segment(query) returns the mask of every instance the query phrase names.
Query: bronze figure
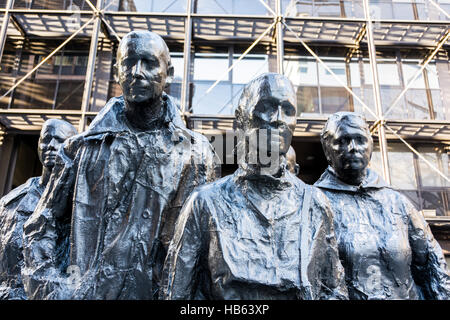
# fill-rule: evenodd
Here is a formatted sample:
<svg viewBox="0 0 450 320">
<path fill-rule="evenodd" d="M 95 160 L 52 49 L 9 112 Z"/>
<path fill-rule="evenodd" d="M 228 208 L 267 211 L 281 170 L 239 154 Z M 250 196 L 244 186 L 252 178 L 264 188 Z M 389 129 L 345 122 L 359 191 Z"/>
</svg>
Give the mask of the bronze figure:
<svg viewBox="0 0 450 320">
<path fill-rule="evenodd" d="M 31 298 L 52 299 L 70 298 L 75 299 L 152 299 L 158 296 L 160 272 L 181 206 L 194 187 L 214 180 L 219 171 L 215 153 L 206 137 L 187 129 L 183 123 L 172 98 L 163 92 L 173 77 L 173 70 L 167 45 L 161 37 L 149 31 L 133 31 L 124 36 L 118 47 L 117 60 L 118 79 L 124 96 L 112 98 L 99 113 L 85 132 L 70 139 L 60 151 L 53 177 L 30 221 L 25 226 L 25 235 L 29 244 L 25 251 L 29 262 L 29 282 L 28 293 Z M 81 278 L 63 277 L 67 268 L 71 274 L 79 274 Z M 66 239 L 70 230 L 70 259 L 68 255 L 69 247 Z"/>
<path fill-rule="evenodd" d="M 43 166 L 42 176 L 30 178 L 27 182 L 11 191 L 0 200 L 0 299 L 17 300 L 22 300 L 26 299 L 26 295 L 23 286 L 21 274 L 21 270 L 23 266 L 23 225 L 31 215 L 35 209 L 45 187 L 49 179 L 55 163 L 56 152 L 66 139 L 76 134 L 76 129 L 69 123 L 65 121 L 57 119 L 49 119 L 43 125 L 38 144 L 38 157 Z"/>
<path fill-rule="evenodd" d="M 433 236 L 424 218 L 413 206 L 407 198 L 392 188 L 375 172 L 368 167 L 372 152 L 373 141 L 367 123 L 362 115 L 349 112 L 340 112 L 330 116 L 321 134 L 322 144 L 329 166 L 315 185 L 323 190 L 333 205 L 335 230 L 339 248 L 340 258 L 345 269 L 347 285 L 350 299 L 364 300 L 369 299 L 449 299 L 450 287 L 450 278 L 446 271 L 446 264 L 441 248 Z"/>
<path fill-rule="evenodd" d="M 238 170 L 233 174 L 211 183 L 197 188 L 186 202 L 179 216 L 164 268 L 163 298 L 170 299 L 343 299 L 347 297 L 342 266 L 339 261 L 337 247 L 332 225 L 331 209 L 324 195 L 316 188 L 308 186 L 287 170 L 285 157 L 289 147 L 296 124 L 296 97 L 291 82 L 284 76 L 268 72 L 256 78 L 245 86 L 235 113 L 238 131 Z M 262 161 L 263 153 L 270 156 L 270 163 Z"/>
</svg>

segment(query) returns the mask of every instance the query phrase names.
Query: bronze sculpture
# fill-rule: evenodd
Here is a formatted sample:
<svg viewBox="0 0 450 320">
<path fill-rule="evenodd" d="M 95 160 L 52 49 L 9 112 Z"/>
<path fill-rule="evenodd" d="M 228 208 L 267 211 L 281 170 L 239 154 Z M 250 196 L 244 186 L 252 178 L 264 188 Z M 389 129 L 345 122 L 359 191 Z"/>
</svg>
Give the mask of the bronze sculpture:
<svg viewBox="0 0 450 320">
<path fill-rule="evenodd" d="M 68 141 L 60 151 L 54 176 L 45 192 L 39 205 L 24 229 L 29 245 L 25 250 L 28 263 L 28 293 L 31 298 L 50 299 L 70 298 L 75 299 L 151 299 L 157 296 L 161 269 L 174 224 L 182 204 L 195 186 L 214 180 L 218 173 L 215 153 L 205 136 L 186 129 L 171 97 L 162 92 L 174 75 L 167 46 L 162 38 L 154 33 L 146 31 L 134 31 L 127 34 L 120 42 L 117 54 L 118 79 L 123 92 L 123 97 L 112 98 L 92 122 L 88 130 Z M 73 287 L 62 274 L 68 267 L 80 275 Z M 67 226 L 70 230 L 70 260 L 68 256 Z"/>
<path fill-rule="evenodd" d="M 285 156 L 289 148 L 296 123 L 296 106 L 295 95 L 291 82 L 280 74 L 268 73 L 258 77 L 245 86 L 236 111 L 239 168 L 235 173 L 209 184 L 197 188 L 186 202 L 179 217 L 164 267 L 163 298 L 170 299 L 343 299 L 347 297 L 342 266 L 339 261 L 328 202 L 319 190 L 305 184 L 286 169 Z M 267 171 L 268 164 L 260 163 L 261 152 L 268 152 L 277 165 L 273 171 Z M 256 161 L 249 161 L 256 154 Z M 251 134 L 256 134 L 256 138 L 252 140 Z"/>
<path fill-rule="evenodd" d="M 23 232 L 23 225 L 33 212 L 49 179 L 55 163 L 56 152 L 66 139 L 76 134 L 76 129 L 69 123 L 65 121 L 57 119 L 49 119 L 43 125 L 38 144 L 38 157 L 43 166 L 42 176 L 31 178 L 25 183 L 11 191 L 0 200 L 0 299 L 17 300 L 22 300 L 27 298 L 22 283 L 21 270 L 23 266 L 23 256 L 22 252 L 23 244 L 22 240 Z"/>
<path fill-rule="evenodd" d="M 290 146 L 288 151 L 286 154 L 287 168 L 293 175 L 298 176 L 300 170 L 300 166 L 299 165 L 296 161 L 296 153 L 293 147 L 291 146 Z"/>
<path fill-rule="evenodd" d="M 446 264 L 441 248 L 433 236 L 424 218 L 403 195 L 393 189 L 376 173 L 368 167 L 372 152 L 372 138 L 367 124 L 363 116 L 349 112 L 340 112 L 330 116 L 321 134 L 321 141 L 329 166 L 315 185 L 323 190 L 333 204 L 335 232 L 338 241 L 340 257 L 345 270 L 350 299 L 450 299 L 450 278 L 446 271 Z"/>
</svg>

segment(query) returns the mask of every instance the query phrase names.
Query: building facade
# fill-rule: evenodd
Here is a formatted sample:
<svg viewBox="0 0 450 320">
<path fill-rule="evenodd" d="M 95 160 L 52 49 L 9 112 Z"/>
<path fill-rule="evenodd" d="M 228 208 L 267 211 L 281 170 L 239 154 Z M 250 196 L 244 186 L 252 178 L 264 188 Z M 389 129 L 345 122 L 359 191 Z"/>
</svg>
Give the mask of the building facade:
<svg viewBox="0 0 450 320">
<path fill-rule="evenodd" d="M 110 98 L 122 94 L 115 80 L 115 59 L 118 40 L 131 30 L 151 30 L 161 35 L 169 46 L 175 71 L 175 78 L 168 91 L 178 102 L 188 126 L 214 138 L 216 148 L 222 148 L 223 174 L 228 174 L 236 168 L 235 160 L 226 146 L 233 130 L 233 114 L 243 87 L 249 80 L 264 72 L 278 72 L 289 76 L 297 91 L 298 117 L 293 145 L 300 168 L 300 179 L 313 184 L 327 166 L 320 144 L 319 133 L 329 114 L 339 111 L 356 111 L 364 113 L 372 126 L 375 148 L 371 166 L 406 195 L 426 217 L 446 254 L 450 256 L 450 192 L 449 169 L 450 133 L 450 80 L 450 0 L 442 0 L 119 0 L 0 0 L 0 58 L 0 124 L 1 128 L 0 169 L 0 196 L 5 194 L 31 177 L 40 174 L 41 167 L 36 153 L 38 136 L 42 123 L 49 118 L 63 118 L 83 130 Z"/>
</svg>

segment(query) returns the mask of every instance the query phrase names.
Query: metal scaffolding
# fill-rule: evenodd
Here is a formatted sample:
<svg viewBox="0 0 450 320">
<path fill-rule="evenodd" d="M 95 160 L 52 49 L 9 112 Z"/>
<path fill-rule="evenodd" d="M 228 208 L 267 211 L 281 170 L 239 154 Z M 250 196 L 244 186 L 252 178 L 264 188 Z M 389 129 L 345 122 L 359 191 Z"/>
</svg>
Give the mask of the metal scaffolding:
<svg viewBox="0 0 450 320">
<path fill-rule="evenodd" d="M 64 36 L 65 40 L 44 59 L 10 88 L 2 97 L 6 97 L 70 41 L 81 34 L 91 39 L 81 110 L 68 112 L 51 110 L 0 110 L 0 115 L 8 116 L 30 114 L 65 115 L 77 116 L 79 129 L 84 131 L 86 124 L 86 117 L 94 115 L 89 109 L 97 55 L 97 50 L 100 38 L 108 38 L 112 41 L 119 41 L 122 36 L 137 26 L 147 25 L 167 39 L 174 39 L 183 42 L 184 65 L 180 101 L 182 113 L 188 116 L 192 116 L 188 109 L 193 41 L 207 39 L 215 40 L 228 39 L 244 39 L 252 43 L 228 69 L 225 73 L 214 82 L 206 92 L 206 97 L 260 41 L 273 42 L 276 46 L 276 70 L 280 73 L 284 73 L 284 43 L 286 39 L 298 41 L 334 78 L 375 120 L 372 126 L 372 131 L 377 130 L 381 156 L 383 176 L 390 183 L 390 174 L 387 147 L 387 130 L 393 138 L 400 140 L 415 154 L 446 181 L 450 182 L 449 177 L 426 159 L 406 141 L 400 130 L 393 129 L 386 117 L 398 104 L 417 78 L 450 38 L 450 29 L 448 23 L 443 21 L 375 20 L 370 14 L 370 4 L 368 0 L 363 0 L 364 18 L 312 17 L 288 17 L 283 14 L 281 0 L 270 1 L 258 0 L 267 10 L 268 15 L 228 15 L 216 14 L 210 15 L 194 13 L 194 0 L 186 0 L 186 13 L 174 13 L 112 12 L 108 10 L 111 2 L 106 7 L 103 0 L 98 0 L 95 5 L 89 0 L 85 0 L 91 10 L 79 12 L 84 22 L 79 29 L 69 35 L 64 25 L 64 19 L 60 22 L 54 21 L 53 28 L 45 31 L 46 35 L 51 34 L 57 37 Z M 413 43 L 416 36 L 427 48 L 431 48 L 429 54 L 422 62 L 419 69 L 386 111 L 382 110 L 376 55 L 376 43 L 390 44 Z M 314 43 L 335 43 L 349 47 L 348 60 L 359 46 L 365 38 L 369 53 L 373 85 L 375 112 L 350 88 L 348 83 L 344 83 L 310 46 Z M 29 35 L 38 36 L 40 31 L 36 26 L 41 21 L 70 13 L 65 10 L 52 10 L 18 9 L 14 8 L 14 0 L 8 0 L 5 9 L 0 10 L 3 15 L 0 33 L 0 61 L 2 56 L 8 34 Z M 450 15 L 433 0 L 428 0 L 436 9 L 450 19 Z M 374 22 L 383 24 L 384 33 L 372 26 Z M 444 123 L 437 132 L 447 132 L 448 123 Z M 396 30 L 396 37 L 389 37 L 391 30 Z M 274 37 L 269 37 L 270 31 L 274 31 Z"/>
</svg>

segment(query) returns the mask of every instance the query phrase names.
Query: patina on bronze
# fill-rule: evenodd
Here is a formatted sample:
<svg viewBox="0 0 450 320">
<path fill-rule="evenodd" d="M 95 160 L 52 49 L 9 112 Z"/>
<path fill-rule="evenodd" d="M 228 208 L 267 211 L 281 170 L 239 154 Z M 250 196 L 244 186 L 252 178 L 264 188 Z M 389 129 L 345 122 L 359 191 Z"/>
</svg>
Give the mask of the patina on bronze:
<svg viewBox="0 0 450 320">
<path fill-rule="evenodd" d="M 340 258 L 345 269 L 347 285 L 350 299 L 449 299 L 450 287 L 450 280 L 441 248 L 433 236 L 423 216 L 417 211 L 406 197 L 393 189 L 375 172 L 368 167 L 372 152 L 373 141 L 367 124 L 362 115 L 349 112 L 340 112 L 330 116 L 321 134 L 322 144 L 329 166 L 315 185 L 323 190 L 333 204 L 335 232 L 338 242 Z"/>
<path fill-rule="evenodd" d="M 43 166 L 42 176 L 30 178 L 27 182 L 11 191 L 0 200 L 0 299 L 17 300 L 22 300 L 27 298 L 22 283 L 21 270 L 23 266 L 23 244 L 22 240 L 23 232 L 23 225 L 33 212 L 49 179 L 55 163 L 56 152 L 66 139 L 78 133 L 73 125 L 65 121 L 57 119 L 50 119 L 45 122 L 42 128 L 38 144 L 38 157 Z"/>
<path fill-rule="evenodd" d="M 287 167 L 287 168 L 290 172 L 296 176 L 298 176 L 300 170 L 300 166 L 299 165 L 296 161 L 296 153 L 293 147 L 291 145 L 286 155 Z"/>
<path fill-rule="evenodd" d="M 27 290 L 30 298 L 51 299 L 71 298 L 76 299 L 151 299 L 157 297 L 161 270 L 176 219 L 183 203 L 194 187 L 214 180 L 219 172 L 214 151 L 205 137 L 186 128 L 171 97 L 162 92 L 174 76 L 167 45 L 160 36 L 148 31 L 133 31 L 124 36 L 118 47 L 117 60 L 118 79 L 123 92 L 123 97 L 112 98 L 91 123 L 88 130 L 68 141 L 60 151 L 54 173 L 38 207 L 24 228 L 29 245 L 25 250 L 29 268 L 28 273 L 30 279 Z M 70 260 L 67 255 L 69 246 L 64 242 L 68 225 L 70 229 Z M 70 270 L 71 276 L 67 278 L 61 273 Z"/>
<path fill-rule="evenodd" d="M 308 186 L 287 170 L 285 157 L 291 142 L 296 123 L 296 96 L 291 83 L 285 76 L 268 72 L 253 80 L 244 87 L 236 113 L 238 133 L 238 150 L 245 151 L 240 156 L 238 152 L 239 167 L 236 172 L 217 181 L 197 188 L 185 203 L 177 223 L 164 268 L 163 297 L 169 299 L 345 299 L 347 295 L 342 267 L 339 260 L 337 246 L 333 230 L 331 212 L 326 198 L 319 189 Z M 252 162 L 248 161 L 258 155 L 267 151 L 279 166 L 270 174 L 259 160 Z M 267 131 L 265 136 L 252 140 L 251 135 L 262 133 L 263 129 Z"/>
</svg>

